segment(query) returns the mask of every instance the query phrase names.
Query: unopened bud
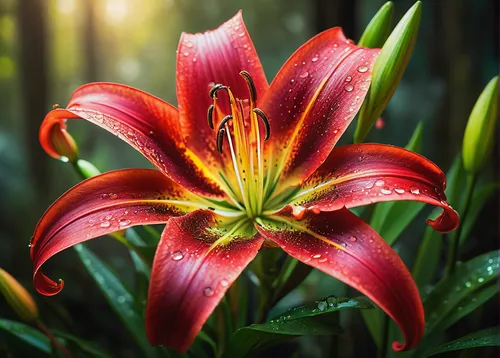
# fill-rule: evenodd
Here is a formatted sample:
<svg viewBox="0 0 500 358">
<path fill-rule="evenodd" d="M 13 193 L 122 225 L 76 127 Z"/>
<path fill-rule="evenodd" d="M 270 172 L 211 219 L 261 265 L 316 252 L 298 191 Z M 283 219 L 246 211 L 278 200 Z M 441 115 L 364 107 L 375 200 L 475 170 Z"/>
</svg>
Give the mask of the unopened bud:
<svg viewBox="0 0 500 358">
<path fill-rule="evenodd" d="M 382 47 L 388 36 L 390 32 L 391 26 L 394 10 L 394 5 L 392 1 L 388 1 L 383 5 L 375 15 L 367 26 L 360 39 L 357 45 L 370 48 L 378 48 Z"/>
<path fill-rule="evenodd" d="M 16 279 L 0 267 L 0 293 L 2 293 L 10 307 L 19 315 L 21 319 L 29 323 L 37 321 L 39 314 L 37 306 L 31 295 L 28 292 Z"/>
<path fill-rule="evenodd" d="M 495 128 L 498 118 L 498 76 L 496 76 L 485 87 L 474 106 L 469 118 L 464 135 L 462 153 L 464 167 L 470 174 L 474 174 L 479 171 L 488 159 L 492 149 L 494 140 Z"/>
</svg>

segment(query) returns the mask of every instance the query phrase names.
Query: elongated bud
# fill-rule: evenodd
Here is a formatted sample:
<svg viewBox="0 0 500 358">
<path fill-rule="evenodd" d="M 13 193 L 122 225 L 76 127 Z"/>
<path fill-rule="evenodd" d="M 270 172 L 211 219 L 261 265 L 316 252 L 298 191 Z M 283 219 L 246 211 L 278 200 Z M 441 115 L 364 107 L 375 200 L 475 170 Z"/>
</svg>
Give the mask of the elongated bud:
<svg viewBox="0 0 500 358">
<path fill-rule="evenodd" d="M 29 323 L 33 323 L 38 320 L 39 314 L 38 309 L 36 304 L 32 297 L 24 287 L 12 276 L 0 267 L 0 293 L 2 293 L 10 307 L 18 314 L 21 319 Z"/>
<path fill-rule="evenodd" d="M 392 97 L 402 77 L 411 56 L 416 40 L 420 22 L 421 14 L 421 2 L 417 1 L 408 11 L 403 17 L 392 32 L 382 48 L 373 68 L 371 85 L 360 111 L 357 127 L 354 136 L 354 142 L 357 143 L 363 142 L 370 129 L 381 114 Z"/>
<path fill-rule="evenodd" d="M 474 106 L 469 118 L 464 135 L 462 153 L 464 167 L 470 174 L 474 174 L 481 169 L 487 160 L 492 150 L 494 139 L 495 128 L 498 118 L 498 76 L 496 76 L 485 87 Z"/>
<path fill-rule="evenodd" d="M 394 10 L 394 5 L 392 1 L 388 1 L 383 5 L 368 24 L 359 41 L 357 45 L 370 48 L 378 48 L 382 47 L 388 36 L 390 32 Z"/>
<path fill-rule="evenodd" d="M 83 179 L 86 179 L 100 174 L 100 171 L 91 163 L 87 161 L 82 159 L 78 159 L 74 164 L 75 168 L 79 173 Z"/>
<path fill-rule="evenodd" d="M 54 124 L 50 130 L 50 138 L 52 146 L 57 153 L 58 153 L 60 157 L 59 159 L 66 162 L 75 162 L 78 158 L 78 146 L 73 138 L 66 130 L 61 124 Z"/>
</svg>

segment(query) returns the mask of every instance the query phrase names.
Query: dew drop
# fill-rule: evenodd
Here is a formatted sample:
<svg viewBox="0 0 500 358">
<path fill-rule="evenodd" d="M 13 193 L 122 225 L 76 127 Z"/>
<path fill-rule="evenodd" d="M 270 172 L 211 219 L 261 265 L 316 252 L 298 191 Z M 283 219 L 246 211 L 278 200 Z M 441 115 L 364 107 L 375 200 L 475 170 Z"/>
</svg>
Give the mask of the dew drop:
<svg viewBox="0 0 500 358">
<path fill-rule="evenodd" d="M 318 57 L 313 57 L 311 61 L 314 62 L 318 61 Z"/>
<path fill-rule="evenodd" d="M 420 190 L 417 188 L 414 187 L 410 189 L 410 191 L 411 193 L 416 195 L 420 194 Z"/>
<path fill-rule="evenodd" d="M 385 195 L 388 195 L 392 193 L 393 192 L 389 189 L 384 187 L 384 188 L 381 189 L 381 193 Z"/>
<path fill-rule="evenodd" d="M 384 185 L 386 183 L 382 180 L 378 180 L 375 182 L 375 186 L 380 187 Z"/>
<path fill-rule="evenodd" d="M 350 77 L 349 75 L 345 80 L 346 82 L 350 82 L 352 79 L 351 75 Z"/>
<path fill-rule="evenodd" d="M 469 288 L 472 286 L 471 282 L 467 281 L 465 284 L 466 287 Z"/>
<path fill-rule="evenodd" d="M 315 259 L 321 258 L 322 255 L 320 254 L 316 254 L 311 257 Z"/>
<path fill-rule="evenodd" d="M 357 240 L 358 239 L 354 236 L 352 236 L 348 239 L 352 242 L 356 242 Z"/>
<path fill-rule="evenodd" d="M 328 303 L 324 301 L 319 301 L 317 304 L 317 306 L 318 310 L 323 311 L 328 307 Z"/>
<path fill-rule="evenodd" d="M 118 194 L 112 193 L 109 194 L 109 199 L 112 200 L 116 200 L 118 196 L 116 195 Z"/>
<path fill-rule="evenodd" d="M 358 72 L 363 73 L 367 71 L 368 69 L 369 68 L 365 66 L 362 66 L 358 67 Z"/>
<path fill-rule="evenodd" d="M 186 47 L 191 48 L 193 47 L 193 43 L 188 41 L 188 42 L 185 43 Z"/>
<path fill-rule="evenodd" d="M 395 188 L 394 191 L 399 194 L 403 194 L 405 191 L 404 189 L 400 188 Z"/>
<path fill-rule="evenodd" d="M 95 222 L 94 220 L 90 219 L 88 222 L 89 226 L 94 226 Z"/>
<path fill-rule="evenodd" d="M 353 90 L 353 86 L 351 85 L 349 85 L 345 87 L 345 89 L 347 92 L 351 92 Z"/>
<path fill-rule="evenodd" d="M 213 295 L 214 293 L 213 289 L 210 287 L 205 287 L 203 290 L 203 292 L 204 296 L 209 297 Z"/>
<path fill-rule="evenodd" d="M 118 296 L 117 298 L 117 302 L 121 304 L 125 302 L 126 300 L 124 296 Z"/>
<path fill-rule="evenodd" d="M 123 226 L 121 227 L 129 225 L 131 222 L 130 220 L 124 219 L 120 219 L 119 222 L 119 226 Z"/>
<path fill-rule="evenodd" d="M 171 256 L 172 258 L 172 260 L 177 261 L 181 260 L 184 256 L 184 254 L 180 251 L 175 251 L 177 252 L 173 252 Z"/>
<path fill-rule="evenodd" d="M 484 282 L 484 278 L 483 277 L 479 277 L 477 281 L 480 283 Z"/>
<path fill-rule="evenodd" d="M 100 225 L 101 228 L 107 228 L 111 225 L 109 221 L 104 221 L 106 222 L 102 222 Z"/>
<path fill-rule="evenodd" d="M 223 278 L 220 282 L 220 285 L 224 287 L 228 287 L 229 285 L 229 284 L 228 280 L 224 279 Z"/>
<path fill-rule="evenodd" d="M 300 78 L 305 78 L 309 76 L 309 73 L 306 71 L 299 75 Z"/>
</svg>

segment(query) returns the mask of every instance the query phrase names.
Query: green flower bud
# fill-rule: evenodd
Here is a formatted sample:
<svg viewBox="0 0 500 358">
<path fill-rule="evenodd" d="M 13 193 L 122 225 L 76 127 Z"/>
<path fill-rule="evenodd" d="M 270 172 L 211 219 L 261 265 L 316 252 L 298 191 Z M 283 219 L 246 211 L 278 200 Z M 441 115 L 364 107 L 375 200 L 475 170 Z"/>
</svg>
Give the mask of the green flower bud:
<svg viewBox="0 0 500 358">
<path fill-rule="evenodd" d="M 78 159 L 74 164 L 76 169 L 83 178 L 86 179 L 100 174 L 100 171 L 91 163 L 82 159 Z"/>
<path fill-rule="evenodd" d="M 464 167 L 470 174 L 474 174 L 481 169 L 487 160 L 492 149 L 494 140 L 494 135 L 496 123 L 498 119 L 498 75 L 488 83 L 477 100 L 471 113 L 464 133 L 462 153 Z"/>
<path fill-rule="evenodd" d="M 359 143 L 363 141 L 377 119 L 381 114 L 392 97 L 402 77 L 411 56 L 417 37 L 420 22 L 422 2 L 418 0 L 408 11 L 403 17 L 392 32 L 382 48 L 373 68 L 371 85 L 360 111 L 356 130 L 354 136 L 354 142 Z"/>
<path fill-rule="evenodd" d="M 33 323 L 38 320 L 39 314 L 37 306 L 33 298 L 23 286 L 12 276 L 0 267 L 0 293 L 2 293 L 10 307 L 18 314 L 21 319 L 29 323 Z"/>
<path fill-rule="evenodd" d="M 375 15 L 367 26 L 360 39 L 358 45 L 363 47 L 374 48 L 382 47 L 388 36 L 390 32 L 391 26 L 394 10 L 394 5 L 392 1 L 388 1 L 383 5 Z"/>
</svg>

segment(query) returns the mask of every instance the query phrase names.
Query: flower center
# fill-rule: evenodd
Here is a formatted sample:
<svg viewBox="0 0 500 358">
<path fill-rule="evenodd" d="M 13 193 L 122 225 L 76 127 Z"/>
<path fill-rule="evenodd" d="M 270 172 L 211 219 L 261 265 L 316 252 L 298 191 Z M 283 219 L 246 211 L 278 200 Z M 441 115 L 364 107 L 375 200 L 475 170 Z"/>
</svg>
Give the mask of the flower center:
<svg viewBox="0 0 500 358">
<path fill-rule="evenodd" d="M 222 84 L 216 84 L 209 90 L 209 95 L 213 100 L 213 104 L 208 107 L 208 124 L 214 130 L 214 113 L 220 113 L 218 91 L 224 91 L 228 94 L 230 112 L 225 114 L 218 125 L 216 138 L 218 151 L 223 155 L 230 155 L 233 168 L 237 182 L 234 189 L 228 182 L 229 192 L 235 196 L 235 203 L 246 212 L 249 218 L 254 219 L 262 213 L 266 185 L 265 181 L 263 155 L 264 142 L 270 137 L 270 126 L 267 117 L 262 110 L 256 107 L 257 93 L 253 80 L 248 71 L 241 71 L 240 74 L 247 84 L 249 96 L 247 100 L 236 98 L 230 88 Z M 226 137 L 228 149 L 224 150 L 224 142 Z"/>
</svg>

